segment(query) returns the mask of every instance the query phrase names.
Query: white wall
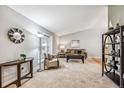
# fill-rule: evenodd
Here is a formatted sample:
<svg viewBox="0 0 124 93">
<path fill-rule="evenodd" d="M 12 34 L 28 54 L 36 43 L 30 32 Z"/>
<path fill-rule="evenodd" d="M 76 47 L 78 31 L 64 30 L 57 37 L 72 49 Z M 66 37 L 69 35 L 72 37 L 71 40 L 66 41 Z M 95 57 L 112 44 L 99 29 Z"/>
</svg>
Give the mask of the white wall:
<svg viewBox="0 0 124 93">
<path fill-rule="evenodd" d="M 54 46 L 53 50 L 54 52 L 52 53 L 57 54 L 59 51 L 59 38 L 60 40 L 59 35 L 58 37 L 55 33 L 54 36 L 53 41 L 54 39 L 53 48 Z"/>
<path fill-rule="evenodd" d="M 101 36 L 104 31 L 105 33 L 105 30 L 99 29 L 90 29 L 92 30 L 88 30 L 79 32 L 64 36 L 60 37 L 60 41 L 61 43 L 65 43 L 66 47 L 66 49 L 71 48 L 71 40 L 80 40 L 80 48 L 85 49 L 87 50 L 85 51 L 87 51 L 89 56 L 97 57 L 101 57 L 102 46 L 100 45 L 102 45 Z"/>
<path fill-rule="evenodd" d="M 21 53 L 25 52 L 27 55 L 28 56 L 34 57 L 37 61 L 38 57 L 38 52 L 39 42 L 39 38 L 29 32 L 37 33 L 35 32 L 40 32 L 44 34 L 51 35 L 53 34 L 44 28 L 38 25 L 25 17 L 14 11 L 6 6 L 0 6 L 0 21 L 1 19 L 0 24 L 0 63 L 1 63 L 12 60 L 17 59 Z M 23 43 L 19 44 L 15 44 L 10 41 L 7 36 L 7 34 L 8 30 L 12 27 L 16 27 L 20 29 L 24 32 L 26 37 Z"/>
<path fill-rule="evenodd" d="M 38 52 L 39 44 L 39 38 L 35 35 L 34 34 L 38 32 L 42 32 L 41 33 L 49 36 L 53 38 L 54 36 L 55 35 L 51 32 L 30 20 L 6 6 L 0 6 L 0 63 L 2 63 L 18 59 L 19 58 L 21 53 L 25 53 L 27 56 L 28 57 L 34 57 L 34 66 L 36 66 L 38 62 L 39 56 L 39 50 Z M 11 28 L 14 27 L 21 29 L 24 32 L 25 36 L 25 41 L 20 44 L 16 44 L 12 42 L 8 39 L 7 33 L 10 28 Z M 6 80 L 4 79 L 5 81 L 8 80 L 7 82 L 12 79 L 15 79 L 15 70 L 12 69 L 14 68 L 9 68 L 8 70 L 4 72 L 5 74 Z M 52 43 L 54 43 L 53 39 L 51 39 L 51 52 L 53 52 L 53 48 Z M 37 69 L 36 67 L 35 71 Z"/>
<path fill-rule="evenodd" d="M 116 24 L 119 23 L 120 25 L 124 25 L 124 5 L 112 5 L 108 7 L 109 12 L 108 10 L 108 12 L 109 16 L 108 14 L 109 18 L 109 23 L 111 20 L 111 22 L 114 28 L 115 26 L 116 28 Z"/>
<path fill-rule="evenodd" d="M 96 15 L 96 20 L 94 17 L 94 23 L 92 27 L 93 28 L 84 29 L 80 30 L 80 32 L 70 34 L 66 35 L 60 37 L 60 44 L 64 44 L 66 45 L 66 49 L 69 48 L 71 48 L 71 40 L 80 40 L 80 48 L 85 49 L 86 49 L 86 52 L 87 50 L 89 56 L 96 57 L 100 57 L 101 59 L 102 51 L 102 34 L 108 31 L 107 29 L 108 27 L 108 8 L 107 6 L 103 6 L 103 7 L 102 11 L 98 12 L 97 17 Z"/>
</svg>

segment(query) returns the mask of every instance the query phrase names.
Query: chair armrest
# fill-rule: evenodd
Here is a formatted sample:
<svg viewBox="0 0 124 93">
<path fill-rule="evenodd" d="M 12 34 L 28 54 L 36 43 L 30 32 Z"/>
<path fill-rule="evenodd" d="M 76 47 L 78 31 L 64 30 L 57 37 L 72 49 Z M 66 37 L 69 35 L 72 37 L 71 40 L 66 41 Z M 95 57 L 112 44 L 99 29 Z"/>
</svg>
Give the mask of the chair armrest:
<svg viewBox="0 0 124 93">
<path fill-rule="evenodd" d="M 44 60 L 44 64 L 47 64 L 49 61 L 46 57 Z"/>
<path fill-rule="evenodd" d="M 57 55 L 52 55 L 52 58 L 56 58 L 58 61 L 59 56 Z"/>
<path fill-rule="evenodd" d="M 52 55 L 52 58 L 57 58 L 59 56 L 57 55 Z"/>
<path fill-rule="evenodd" d="M 65 52 L 66 56 L 67 55 L 71 54 L 71 52 Z"/>
<path fill-rule="evenodd" d="M 85 56 L 85 60 L 87 57 L 87 52 L 84 52 Z"/>
</svg>

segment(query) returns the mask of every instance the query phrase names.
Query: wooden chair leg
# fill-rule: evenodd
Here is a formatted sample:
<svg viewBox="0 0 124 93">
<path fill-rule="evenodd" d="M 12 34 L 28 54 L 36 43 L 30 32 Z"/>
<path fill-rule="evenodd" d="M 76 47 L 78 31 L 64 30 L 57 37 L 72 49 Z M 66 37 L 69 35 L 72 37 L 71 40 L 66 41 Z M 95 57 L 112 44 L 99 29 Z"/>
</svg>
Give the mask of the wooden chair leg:
<svg viewBox="0 0 124 93">
<path fill-rule="evenodd" d="M 67 55 L 66 62 L 68 62 L 69 58 Z"/>
<path fill-rule="evenodd" d="M 57 63 L 57 68 L 59 68 L 59 60 Z"/>
<path fill-rule="evenodd" d="M 82 62 L 84 65 L 84 57 L 82 57 Z"/>
</svg>

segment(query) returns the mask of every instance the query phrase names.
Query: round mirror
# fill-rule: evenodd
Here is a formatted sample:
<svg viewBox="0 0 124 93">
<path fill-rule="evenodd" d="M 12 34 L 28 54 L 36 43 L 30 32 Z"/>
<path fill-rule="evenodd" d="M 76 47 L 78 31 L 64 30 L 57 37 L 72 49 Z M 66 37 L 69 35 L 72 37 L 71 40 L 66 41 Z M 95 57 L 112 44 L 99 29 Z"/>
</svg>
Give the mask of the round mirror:
<svg viewBox="0 0 124 93">
<path fill-rule="evenodd" d="M 17 28 L 13 28 L 8 31 L 8 36 L 11 41 L 17 44 L 23 42 L 25 38 L 25 36 L 23 32 Z"/>
<path fill-rule="evenodd" d="M 15 40 L 20 40 L 21 38 L 21 37 L 20 33 L 16 32 L 13 34 L 13 38 L 17 39 Z"/>
</svg>

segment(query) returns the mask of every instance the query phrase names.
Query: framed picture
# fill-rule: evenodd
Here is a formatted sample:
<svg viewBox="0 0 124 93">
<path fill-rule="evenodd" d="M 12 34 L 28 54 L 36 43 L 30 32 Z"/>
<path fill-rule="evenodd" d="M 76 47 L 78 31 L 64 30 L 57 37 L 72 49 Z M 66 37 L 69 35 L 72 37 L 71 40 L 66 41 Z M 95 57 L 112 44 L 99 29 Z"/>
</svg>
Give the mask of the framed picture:
<svg viewBox="0 0 124 93">
<path fill-rule="evenodd" d="M 80 48 L 80 40 L 72 40 L 71 43 L 71 48 Z"/>
</svg>

